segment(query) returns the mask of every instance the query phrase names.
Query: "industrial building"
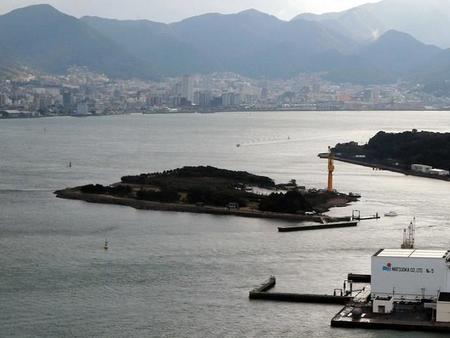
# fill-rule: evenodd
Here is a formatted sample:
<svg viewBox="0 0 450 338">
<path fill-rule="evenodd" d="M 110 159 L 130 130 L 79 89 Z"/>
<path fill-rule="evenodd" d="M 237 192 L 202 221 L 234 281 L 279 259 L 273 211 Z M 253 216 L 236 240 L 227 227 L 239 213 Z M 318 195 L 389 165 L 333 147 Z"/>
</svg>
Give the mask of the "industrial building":
<svg viewBox="0 0 450 338">
<path fill-rule="evenodd" d="M 429 172 L 430 174 L 440 176 L 448 176 L 450 173 L 449 171 L 441 169 L 431 169 Z"/>
<path fill-rule="evenodd" d="M 406 249 L 381 249 L 371 257 L 371 287 L 372 309 L 373 313 L 393 313 L 398 306 L 404 304 L 418 304 L 435 312 L 436 322 L 450 322 L 450 250 L 428 250 Z"/>
<path fill-rule="evenodd" d="M 432 168 L 432 166 L 420 164 L 412 164 L 411 166 L 411 170 L 413 171 L 427 174 Z"/>
<path fill-rule="evenodd" d="M 432 166 L 420 164 L 413 164 L 412 163 L 411 168 L 412 171 L 424 174 L 434 175 L 441 176 L 446 176 L 450 175 L 450 172 L 446 170 L 434 168 Z"/>
</svg>

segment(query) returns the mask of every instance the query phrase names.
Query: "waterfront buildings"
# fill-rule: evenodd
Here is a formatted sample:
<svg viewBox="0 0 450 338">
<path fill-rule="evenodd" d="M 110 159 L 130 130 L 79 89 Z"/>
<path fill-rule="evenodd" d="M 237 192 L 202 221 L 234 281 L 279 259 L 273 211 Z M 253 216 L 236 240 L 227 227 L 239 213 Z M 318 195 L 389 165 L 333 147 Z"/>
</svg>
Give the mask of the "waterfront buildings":
<svg viewBox="0 0 450 338">
<path fill-rule="evenodd" d="M 309 111 L 320 110 L 422 110 L 447 109 L 450 105 L 450 98 L 429 96 L 413 86 L 403 83 L 369 86 L 331 83 L 322 79 L 317 75 L 303 74 L 290 79 L 257 80 L 230 73 L 194 74 L 176 78 L 166 78 L 157 82 L 132 79 L 126 80 L 110 79 L 103 75 L 89 72 L 86 68 L 72 68 L 67 75 L 38 75 L 12 80 L 0 80 L 0 109 L 30 112 L 41 116 L 62 115 L 110 114 L 139 112 L 194 111 L 205 112 L 243 110 L 305 110 Z"/>
</svg>

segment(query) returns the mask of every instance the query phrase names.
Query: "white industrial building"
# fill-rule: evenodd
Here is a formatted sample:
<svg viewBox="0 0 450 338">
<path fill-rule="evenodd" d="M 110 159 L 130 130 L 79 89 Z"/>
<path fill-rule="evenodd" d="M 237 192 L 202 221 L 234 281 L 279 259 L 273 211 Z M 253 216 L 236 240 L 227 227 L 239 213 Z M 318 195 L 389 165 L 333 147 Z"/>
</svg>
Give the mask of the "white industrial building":
<svg viewBox="0 0 450 338">
<path fill-rule="evenodd" d="M 442 176 L 448 176 L 450 173 L 449 171 L 441 169 L 431 169 L 430 171 L 429 169 L 429 173 L 433 175 Z"/>
<path fill-rule="evenodd" d="M 442 322 L 450 322 L 450 250 L 428 250 L 406 249 L 382 249 L 372 256 L 371 265 L 371 290 L 373 313 L 391 313 L 394 309 L 396 303 L 427 303 L 431 308 L 436 309 L 436 320 Z"/>
<path fill-rule="evenodd" d="M 420 164 L 412 164 L 411 166 L 411 170 L 413 171 L 427 174 L 432 168 L 432 166 Z"/>
<path fill-rule="evenodd" d="M 415 172 L 426 174 L 441 176 L 449 176 L 450 174 L 450 172 L 446 170 L 434 168 L 432 166 L 420 164 L 412 164 L 411 166 L 411 170 Z"/>
</svg>

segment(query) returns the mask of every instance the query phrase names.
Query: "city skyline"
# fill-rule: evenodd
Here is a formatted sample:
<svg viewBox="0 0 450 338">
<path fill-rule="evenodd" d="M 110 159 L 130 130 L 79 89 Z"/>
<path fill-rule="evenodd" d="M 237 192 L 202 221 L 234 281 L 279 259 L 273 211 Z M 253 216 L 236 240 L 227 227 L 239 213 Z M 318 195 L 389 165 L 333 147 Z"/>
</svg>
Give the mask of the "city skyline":
<svg viewBox="0 0 450 338">
<path fill-rule="evenodd" d="M 179 21 L 194 16 L 215 12 L 226 14 L 236 13 L 248 9 L 255 9 L 275 16 L 284 20 L 289 20 L 302 13 L 314 13 L 319 14 L 344 10 L 367 3 L 375 3 L 381 0 L 344 0 L 340 1 L 326 0 L 311 1 L 303 0 L 284 0 L 276 2 L 269 0 L 257 0 L 229 1 L 225 2 L 216 0 L 191 0 L 191 6 L 187 6 L 183 0 L 170 0 L 162 3 L 156 0 L 131 0 L 125 3 L 118 0 L 109 1 L 105 0 L 90 1 L 86 0 L 79 0 L 75 2 L 70 0 L 52 0 L 48 1 L 36 0 L 5 0 L 0 3 L 0 15 L 4 14 L 18 8 L 39 4 L 49 4 L 62 11 L 76 17 L 89 16 L 98 16 L 119 19 L 143 19 L 167 23 Z"/>
</svg>

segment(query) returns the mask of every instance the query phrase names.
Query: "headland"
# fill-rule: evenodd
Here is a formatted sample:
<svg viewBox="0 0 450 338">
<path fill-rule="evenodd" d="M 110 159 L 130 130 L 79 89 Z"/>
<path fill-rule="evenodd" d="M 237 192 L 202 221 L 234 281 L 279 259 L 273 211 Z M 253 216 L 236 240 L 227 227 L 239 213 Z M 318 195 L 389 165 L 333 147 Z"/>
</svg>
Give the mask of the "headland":
<svg viewBox="0 0 450 338">
<path fill-rule="evenodd" d="M 367 144 L 361 145 L 353 141 L 346 143 L 340 143 L 331 149 L 333 157 L 336 160 L 349 163 L 373 168 L 375 170 L 386 170 L 414 176 L 450 181 L 450 133 L 439 133 L 413 130 L 400 133 L 386 133 L 381 131 L 369 140 Z M 318 155 L 323 158 L 327 158 L 330 155 L 324 153 Z"/>
</svg>

